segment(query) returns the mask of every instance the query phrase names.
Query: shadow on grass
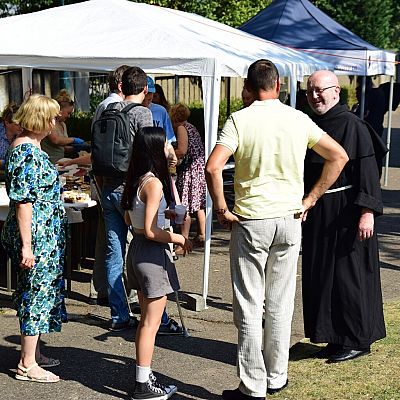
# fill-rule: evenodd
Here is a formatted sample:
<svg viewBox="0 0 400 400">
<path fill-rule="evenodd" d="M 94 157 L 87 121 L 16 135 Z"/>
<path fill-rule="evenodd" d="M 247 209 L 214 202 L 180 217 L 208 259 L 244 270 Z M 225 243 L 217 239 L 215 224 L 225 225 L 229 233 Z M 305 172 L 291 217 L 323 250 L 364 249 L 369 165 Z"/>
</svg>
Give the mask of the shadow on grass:
<svg viewBox="0 0 400 400">
<path fill-rule="evenodd" d="M 306 359 L 313 358 L 317 352 L 321 350 L 321 346 L 320 346 L 310 343 L 299 342 L 295 344 L 290 348 L 289 356 L 289 360 L 292 361 L 298 361 Z"/>
</svg>

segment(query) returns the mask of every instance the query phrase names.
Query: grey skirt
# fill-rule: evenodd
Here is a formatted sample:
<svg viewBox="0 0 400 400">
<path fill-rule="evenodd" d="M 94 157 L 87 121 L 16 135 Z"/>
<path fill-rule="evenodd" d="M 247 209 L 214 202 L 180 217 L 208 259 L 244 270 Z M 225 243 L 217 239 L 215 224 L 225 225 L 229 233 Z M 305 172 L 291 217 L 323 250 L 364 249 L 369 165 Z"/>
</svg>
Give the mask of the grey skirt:
<svg viewBox="0 0 400 400">
<path fill-rule="evenodd" d="M 129 247 L 126 262 L 128 288 L 142 291 L 145 298 L 155 298 L 164 296 L 180 289 L 178 278 L 169 245 L 146 239 L 144 235 L 135 233 Z"/>
</svg>

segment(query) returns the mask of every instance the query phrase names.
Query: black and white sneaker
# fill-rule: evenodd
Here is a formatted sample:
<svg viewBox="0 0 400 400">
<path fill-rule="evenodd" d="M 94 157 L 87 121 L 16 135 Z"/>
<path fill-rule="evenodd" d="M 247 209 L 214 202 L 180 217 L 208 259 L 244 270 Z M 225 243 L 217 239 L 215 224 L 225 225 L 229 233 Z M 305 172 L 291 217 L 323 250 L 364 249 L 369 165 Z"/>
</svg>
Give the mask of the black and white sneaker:
<svg viewBox="0 0 400 400">
<path fill-rule="evenodd" d="M 177 392 L 177 387 L 174 385 L 167 385 L 167 386 L 159 384 L 157 381 L 157 379 L 153 372 L 151 371 L 149 376 L 149 380 L 154 384 L 152 385 L 160 385 L 164 387 L 169 388 L 171 393 L 170 396 L 175 393 Z"/>
<path fill-rule="evenodd" d="M 151 373 L 148 381 L 144 383 L 136 382 L 133 395 L 130 400 L 141 400 L 145 399 L 158 400 L 165 400 L 170 398 L 173 394 L 177 392 L 177 387 L 173 385 L 165 386 L 156 381 L 156 377 Z"/>
<path fill-rule="evenodd" d="M 168 321 L 168 323 L 164 324 L 161 323 L 158 330 L 157 335 L 163 335 L 161 336 L 170 335 L 183 335 L 183 330 L 181 326 L 179 326 L 178 322 L 171 318 Z"/>
</svg>

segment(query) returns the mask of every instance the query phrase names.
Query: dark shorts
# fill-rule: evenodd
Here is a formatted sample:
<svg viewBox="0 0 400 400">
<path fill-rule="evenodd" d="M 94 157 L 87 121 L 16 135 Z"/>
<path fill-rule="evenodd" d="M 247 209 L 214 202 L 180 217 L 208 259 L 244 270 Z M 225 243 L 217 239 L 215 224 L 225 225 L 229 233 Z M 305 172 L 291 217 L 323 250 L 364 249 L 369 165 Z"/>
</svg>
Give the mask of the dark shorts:
<svg viewBox="0 0 400 400">
<path fill-rule="evenodd" d="M 178 290 L 180 288 L 175 266 L 173 260 L 169 245 L 146 239 L 144 235 L 135 233 L 129 247 L 126 262 L 127 275 L 129 288 L 142 291 L 146 298 L 155 298 L 164 296 Z"/>
</svg>

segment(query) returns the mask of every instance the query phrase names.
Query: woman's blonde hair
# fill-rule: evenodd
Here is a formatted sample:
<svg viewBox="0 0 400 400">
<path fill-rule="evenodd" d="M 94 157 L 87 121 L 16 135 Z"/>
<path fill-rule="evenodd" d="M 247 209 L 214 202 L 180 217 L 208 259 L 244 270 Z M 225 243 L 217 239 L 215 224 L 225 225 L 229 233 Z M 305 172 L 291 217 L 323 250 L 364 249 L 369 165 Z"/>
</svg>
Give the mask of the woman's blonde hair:
<svg viewBox="0 0 400 400">
<path fill-rule="evenodd" d="M 61 108 L 63 108 L 67 106 L 74 106 L 74 102 L 66 89 L 61 89 L 58 94 L 55 98 L 55 99 L 59 104 Z"/>
<path fill-rule="evenodd" d="M 19 107 L 16 103 L 12 102 L 6 106 L 1 115 L 0 121 L 5 121 L 9 123 L 12 123 L 13 117 L 13 115 L 17 112 Z"/>
<path fill-rule="evenodd" d="M 51 130 L 51 126 L 52 120 L 60 113 L 60 106 L 56 101 L 46 96 L 37 94 L 35 95 L 31 95 L 20 107 L 18 111 L 13 118 L 13 122 L 17 123 L 22 129 L 36 133 L 42 133 Z"/>
<path fill-rule="evenodd" d="M 170 112 L 170 116 L 172 123 L 181 123 L 185 121 L 189 118 L 190 114 L 190 112 L 189 108 L 185 105 L 181 103 L 179 103 L 171 107 Z"/>
</svg>

